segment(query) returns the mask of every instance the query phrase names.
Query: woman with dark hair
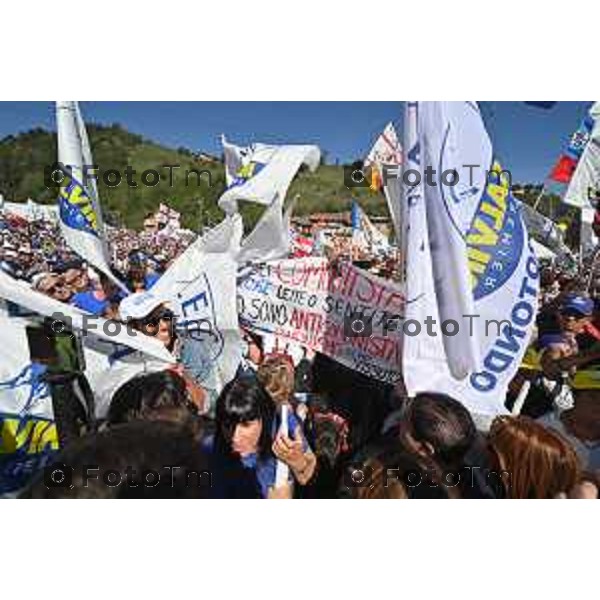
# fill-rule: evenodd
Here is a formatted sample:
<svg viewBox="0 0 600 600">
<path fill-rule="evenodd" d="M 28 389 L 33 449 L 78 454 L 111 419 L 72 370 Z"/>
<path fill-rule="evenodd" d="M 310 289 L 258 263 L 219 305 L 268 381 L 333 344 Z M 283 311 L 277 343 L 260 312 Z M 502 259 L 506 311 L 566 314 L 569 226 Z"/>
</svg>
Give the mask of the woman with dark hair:
<svg viewBox="0 0 600 600">
<path fill-rule="evenodd" d="M 221 476 L 210 468 L 210 457 L 199 449 L 197 441 L 187 428 L 172 422 L 156 421 L 132 421 L 73 441 L 57 455 L 49 473 L 45 470 L 39 472 L 21 495 L 22 498 L 72 498 L 95 499 L 126 498 L 139 499 L 210 498 L 213 482 Z M 70 485 L 50 484 L 58 474 L 69 481 Z"/>
<path fill-rule="evenodd" d="M 405 449 L 413 454 L 431 479 L 432 484 L 446 486 L 450 497 L 472 497 L 491 496 L 491 490 L 482 490 L 473 479 L 473 471 L 468 472 L 473 463 L 469 458 L 469 454 L 475 454 L 478 435 L 471 415 L 461 403 L 446 395 L 428 392 L 419 394 L 407 405 L 399 428 L 400 440 Z M 475 462 L 483 461 L 483 452 Z M 474 464 L 480 468 L 488 465 Z"/>
<path fill-rule="evenodd" d="M 150 294 L 146 296 L 132 294 L 121 302 L 119 309 L 121 320 L 128 323 L 136 330 L 147 336 L 152 337 L 162 343 L 165 347 L 178 361 L 173 370 L 185 380 L 190 398 L 202 412 L 206 413 L 209 407 L 209 398 L 206 390 L 200 383 L 194 373 L 187 368 L 185 347 L 182 337 L 178 335 L 176 325 L 176 317 L 173 311 L 164 302 Z"/>
<path fill-rule="evenodd" d="M 268 393 L 256 379 L 243 377 L 234 380 L 225 386 L 217 402 L 216 413 L 216 431 L 214 443 L 214 455 L 221 472 L 233 473 L 236 467 L 242 466 L 246 472 L 252 473 L 261 498 L 271 497 L 275 481 L 278 458 L 287 464 L 294 478 L 301 483 L 305 483 L 305 477 L 311 466 L 303 451 L 304 439 L 299 427 L 292 433 L 292 438 L 278 434 L 274 442 L 275 406 Z M 236 482 L 225 478 L 228 487 L 217 493 L 227 497 L 240 497 L 240 490 L 236 488 Z"/>
<path fill-rule="evenodd" d="M 117 390 L 112 399 L 108 412 L 108 424 L 115 425 L 136 420 L 150 420 L 169 421 L 184 424 L 191 424 L 198 414 L 198 408 L 190 399 L 185 380 L 174 371 L 163 371 L 137 376 L 128 381 Z"/>
<path fill-rule="evenodd" d="M 337 494 L 339 498 L 364 499 L 447 499 L 449 496 L 447 487 L 438 485 L 432 486 L 423 473 L 417 457 L 403 449 L 393 439 L 368 445 L 356 455 L 354 460 L 344 466 L 343 473 Z"/>
</svg>

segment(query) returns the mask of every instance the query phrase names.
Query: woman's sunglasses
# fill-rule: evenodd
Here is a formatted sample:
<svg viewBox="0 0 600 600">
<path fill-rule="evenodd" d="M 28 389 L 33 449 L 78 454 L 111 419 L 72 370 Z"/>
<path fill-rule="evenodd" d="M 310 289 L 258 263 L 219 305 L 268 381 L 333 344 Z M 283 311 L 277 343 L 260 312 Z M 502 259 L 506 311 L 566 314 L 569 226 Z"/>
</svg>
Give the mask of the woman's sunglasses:
<svg viewBox="0 0 600 600">
<path fill-rule="evenodd" d="M 141 320 L 141 325 L 144 329 L 148 327 L 154 328 L 158 328 L 161 320 L 173 321 L 175 317 L 174 313 L 166 308 L 165 310 Z"/>
</svg>

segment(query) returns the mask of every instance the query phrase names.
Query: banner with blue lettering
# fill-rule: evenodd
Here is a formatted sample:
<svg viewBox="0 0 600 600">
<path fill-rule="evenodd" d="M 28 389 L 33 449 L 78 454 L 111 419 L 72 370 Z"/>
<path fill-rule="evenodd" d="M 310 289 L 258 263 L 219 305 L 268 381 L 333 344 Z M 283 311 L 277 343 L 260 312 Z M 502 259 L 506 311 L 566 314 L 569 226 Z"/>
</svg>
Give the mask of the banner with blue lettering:
<svg viewBox="0 0 600 600">
<path fill-rule="evenodd" d="M 420 317 L 437 319 L 444 334 L 428 338 L 428 356 L 405 350 L 413 342 L 405 335 L 404 377 L 410 395 L 423 391 L 446 392 L 462 402 L 473 412 L 489 417 L 505 412 L 504 403 L 508 384 L 516 372 L 530 340 L 537 310 L 538 266 L 517 201 L 511 196 L 511 176 L 492 155 L 492 147 L 477 105 L 472 102 L 419 102 L 417 122 L 421 162 L 414 167 L 422 174 L 422 193 L 425 215 L 422 220 L 408 223 L 409 230 L 427 227 L 429 252 L 407 251 L 407 272 L 431 273 L 432 282 L 417 289 L 407 277 L 407 299 L 408 313 L 419 305 L 426 307 Z M 434 170 L 429 180 L 424 174 L 428 168 Z"/>
<path fill-rule="evenodd" d="M 31 323 L 27 318 L 13 317 L 4 312 L 0 318 L 0 324 L 3 334 L 3 340 L 0 346 L 0 496 L 17 492 L 25 485 L 31 476 L 51 461 L 53 456 L 58 449 L 58 436 L 53 416 L 52 403 L 49 388 L 43 379 L 46 367 L 31 360 L 25 327 Z"/>
</svg>

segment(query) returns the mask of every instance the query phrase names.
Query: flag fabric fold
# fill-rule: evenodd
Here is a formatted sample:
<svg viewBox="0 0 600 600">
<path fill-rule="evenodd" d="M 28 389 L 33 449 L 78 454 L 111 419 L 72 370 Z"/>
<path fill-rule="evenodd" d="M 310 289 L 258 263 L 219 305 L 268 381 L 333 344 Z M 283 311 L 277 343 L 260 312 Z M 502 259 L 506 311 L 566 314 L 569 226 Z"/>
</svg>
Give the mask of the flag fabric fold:
<svg viewBox="0 0 600 600">
<path fill-rule="evenodd" d="M 263 262 L 287 258 L 291 248 L 291 237 L 290 233 L 292 213 L 298 198 L 295 197 L 283 212 L 283 200 L 278 194 L 274 201 L 265 211 L 252 231 L 242 242 L 237 258 L 238 263 L 242 264 L 250 262 Z"/>
<path fill-rule="evenodd" d="M 226 164 L 229 159 L 229 165 L 225 170 L 230 173 L 231 181 L 217 203 L 226 214 L 232 214 L 237 212 L 238 201 L 242 200 L 267 205 L 271 205 L 277 196 L 284 199 L 288 188 L 292 180 L 303 164 L 314 172 L 320 162 L 320 151 L 317 146 L 305 145 L 283 145 L 277 146 L 257 143 L 251 146 L 247 152 L 232 149 L 228 160 L 226 150 Z M 238 166 L 237 170 L 233 175 L 233 169 Z"/>
<path fill-rule="evenodd" d="M 389 122 L 378 138 L 364 161 L 364 166 L 372 168 L 372 182 L 371 187 L 377 190 L 383 188 L 396 237 L 400 235 L 401 201 L 401 189 L 400 168 L 403 161 L 402 148 L 393 124 Z"/>
<path fill-rule="evenodd" d="M 58 200 L 61 231 L 68 245 L 87 262 L 101 271 L 122 288 L 127 289 L 115 277 L 110 268 L 107 247 L 104 235 L 104 227 L 97 189 L 92 169 L 93 162 L 86 129 L 76 101 L 57 101 L 56 106 L 58 150 L 58 161 L 65 167 Z"/>
<path fill-rule="evenodd" d="M 596 102 L 590 110 L 588 117 L 584 119 L 585 129 L 584 134 L 577 136 L 581 129 L 573 136 L 577 137 L 576 141 L 572 140 L 567 151 L 567 155 L 575 157 L 577 164 L 562 202 L 580 208 L 595 208 L 591 202 L 600 188 L 600 102 Z"/>
</svg>

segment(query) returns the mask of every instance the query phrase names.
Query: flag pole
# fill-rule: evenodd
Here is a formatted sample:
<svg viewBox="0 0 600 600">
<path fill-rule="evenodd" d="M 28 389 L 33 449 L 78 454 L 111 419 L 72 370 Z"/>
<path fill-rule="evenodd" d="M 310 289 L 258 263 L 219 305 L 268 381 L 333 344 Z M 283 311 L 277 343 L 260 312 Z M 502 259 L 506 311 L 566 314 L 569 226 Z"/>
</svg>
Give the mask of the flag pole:
<svg viewBox="0 0 600 600">
<path fill-rule="evenodd" d="M 546 188 L 546 184 L 544 183 L 540 192 L 535 202 L 534 201 L 533 209 L 536 210 L 544 194 Z"/>
</svg>

